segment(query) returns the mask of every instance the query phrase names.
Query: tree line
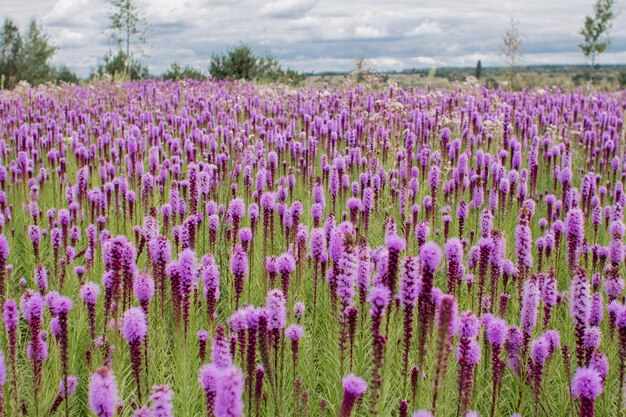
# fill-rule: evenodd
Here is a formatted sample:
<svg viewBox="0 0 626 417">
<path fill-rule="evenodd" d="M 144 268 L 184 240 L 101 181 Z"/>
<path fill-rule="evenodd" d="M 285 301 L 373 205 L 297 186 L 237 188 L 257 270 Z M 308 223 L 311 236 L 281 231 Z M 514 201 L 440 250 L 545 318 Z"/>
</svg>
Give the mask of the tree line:
<svg viewBox="0 0 626 417">
<path fill-rule="evenodd" d="M 0 88 L 13 88 L 21 79 L 32 85 L 48 82 L 79 82 L 79 77 L 66 66 L 53 67 L 51 61 L 58 49 L 38 22 L 33 18 L 23 33 L 11 18 L 6 17 L 0 32 Z M 108 75 L 119 79 L 136 80 L 153 78 L 145 62 L 145 49 L 147 36 L 150 28 L 136 0 L 108 0 L 111 10 L 108 16 L 110 22 L 107 33 L 113 47 L 104 55 L 96 67 L 91 70 L 89 79 Z M 208 74 L 215 79 L 243 79 L 261 82 L 272 82 L 298 84 L 305 78 L 303 74 L 288 68 L 283 68 L 278 60 L 270 56 L 258 56 L 248 44 L 240 44 L 221 54 L 213 54 L 208 67 Z M 609 34 L 615 14 L 615 0 L 596 0 L 592 15 L 586 16 L 579 32 L 583 40 L 578 46 L 589 64 L 591 81 L 598 56 L 607 50 L 612 43 Z M 511 77 L 514 81 L 516 66 L 522 55 L 522 37 L 515 21 L 511 20 L 503 39 L 502 55 L 510 69 Z M 163 79 L 203 79 L 207 75 L 197 68 L 172 62 L 169 68 L 159 76 Z M 477 79 L 481 76 L 483 64 L 479 60 L 475 72 Z"/>
</svg>

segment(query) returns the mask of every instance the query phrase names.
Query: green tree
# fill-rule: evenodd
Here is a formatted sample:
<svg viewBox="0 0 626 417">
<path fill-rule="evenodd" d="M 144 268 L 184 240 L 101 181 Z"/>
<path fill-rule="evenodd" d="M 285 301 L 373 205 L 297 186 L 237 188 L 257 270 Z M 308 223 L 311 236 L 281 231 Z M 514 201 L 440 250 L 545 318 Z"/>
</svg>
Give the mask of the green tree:
<svg viewBox="0 0 626 417">
<path fill-rule="evenodd" d="M 251 80 L 255 79 L 257 68 L 257 59 L 251 47 L 245 44 L 232 48 L 225 54 L 215 54 L 212 56 L 209 70 L 210 75 L 218 80 L 227 79 L 240 79 Z"/>
<path fill-rule="evenodd" d="M 55 69 L 50 62 L 58 48 L 50 43 L 50 37 L 44 31 L 41 25 L 34 19 L 30 21 L 27 32 L 21 36 L 18 26 L 10 19 L 6 17 L 0 35 L 0 72 L 6 81 L 6 87 L 13 88 L 22 79 L 34 86 L 43 82 L 52 81 L 55 77 Z"/>
<path fill-rule="evenodd" d="M 14 21 L 9 18 L 5 18 L 0 34 L 0 73 L 6 81 L 6 87 L 11 88 L 16 84 L 20 77 L 20 73 L 22 69 L 23 59 L 23 41 L 18 28 Z"/>
<path fill-rule="evenodd" d="M 167 80 L 180 80 L 185 79 L 202 80 L 206 78 L 202 72 L 195 68 L 188 66 L 183 67 L 176 62 L 172 62 L 169 68 L 162 74 L 162 79 Z"/>
<path fill-rule="evenodd" d="M 593 16 L 586 16 L 582 27 L 579 32 L 584 40 L 578 45 L 586 59 L 589 61 L 591 69 L 591 77 L 593 80 L 593 73 L 597 56 L 605 51 L 611 45 L 611 41 L 609 34 L 615 14 L 614 9 L 614 0 L 597 0 L 593 8 L 594 11 Z"/>
<path fill-rule="evenodd" d="M 101 77 L 106 74 L 116 77 L 123 76 L 128 79 L 133 80 L 138 80 L 148 78 L 149 74 L 148 68 L 142 64 L 140 60 L 128 60 L 125 54 L 122 50 L 118 50 L 115 54 L 113 51 L 108 51 L 104 57 L 103 62 L 99 64 L 89 77 L 92 78 L 96 76 Z M 130 61 L 130 68 L 126 65 Z"/>
<path fill-rule="evenodd" d="M 127 77 L 131 72 L 138 55 L 142 56 L 144 52 L 142 48 L 146 43 L 146 36 L 148 29 L 148 24 L 137 4 L 136 0 L 108 0 L 113 10 L 109 15 L 110 23 L 110 38 L 120 51 L 124 52 L 122 56 L 125 58 L 125 71 L 124 73 Z"/>
<path fill-rule="evenodd" d="M 255 80 L 265 82 L 282 83 L 296 85 L 301 83 L 305 77 L 302 73 L 297 72 L 292 69 L 283 69 L 278 60 L 270 56 L 257 58 L 257 62 Z"/>
<path fill-rule="evenodd" d="M 29 28 L 24 41 L 23 64 L 23 72 L 20 77 L 33 85 L 36 85 L 53 79 L 55 74 L 55 69 L 49 62 L 56 52 L 58 48 L 51 44 L 49 36 L 44 32 L 42 28 L 33 18 L 29 24 Z"/>
<path fill-rule="evenodd" d="M 65 65 L 61 65 L 56 71 L 55 77 L 54 77 L 57 82 L 64 82 L 73 84 L 77 84 L 79 81 L 79 77 Z"/>
<path fill-rule="evenodd" d="M 476 79 L 480 79 L 482 74 L 482 65 L 481 60 L 478 60 L 477 63 L 475 70 L 475 75 Z"/>
</svg>

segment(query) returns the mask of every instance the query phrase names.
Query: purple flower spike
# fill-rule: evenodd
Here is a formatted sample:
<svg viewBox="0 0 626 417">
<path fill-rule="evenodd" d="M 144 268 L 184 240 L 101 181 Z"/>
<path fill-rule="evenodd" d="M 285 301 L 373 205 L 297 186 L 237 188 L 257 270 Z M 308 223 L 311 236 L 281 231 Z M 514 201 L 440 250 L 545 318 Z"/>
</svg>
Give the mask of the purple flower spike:
<svg viewBox="0 0 626 417">
<path fill-rule="evenodd" d="M 117 384 L 113 372 L 107 367 L 101 367 L 92 375 L 89 386 L 89 404 L 90 408 L 94 414 L 99 417 L 113 417 L 116 412 L 118 401 L 118 397 Z"/>
<path fill-rule="evenodd" d="M 436 243 L 432 242 L 426 242 L 420 249 L 419 256 L 422 263 L 422 267 L 423 271 L 427 271 L 432 274 L 437 268 L 442 257 L 442 252 L 440 247 Z"/>
<path fill-rule="evenodd" d="M 367 389 L 367 383 L 362 379 L 352 374 L 350 374 L 344 378 L 342 383 L 344 391 L 339 413 L 339 417 L 350 417 L 354 405 L 357 400 L 362 397 Z"/>
<path fill-rule="evenodd" d="M 565 235 L 567 242 L 568 264 L 572 272 L 578 265 L 578 258 L 584 237 L 584 220 L 582 210 L 575 208 L 568 212 L 565 222 Z"/>
<path fill-rule="evenodd" d="M 146 335 L 148 329 L 145 314 L 140 308 L 134 307 L 125 312 L 123 316 L 123 336 L 128 343 L 140 343 Z"/>
<path fill-rule="evenodd" d="M 594 368 L 585 367 L 577 370 L 572 382 L 572 394 L 580 399 L 580 417 L 594 417 L 594 408 L 595 398 L 601 394 L 603 390 L 602 380 L 600 375 Z"/>
<path fill-rule="evenodd" d="M 214 409 L 216 417 L 241 417 L 243 412 L 244 405 L 242 397 L 244 389 L 244 377 L 240 370 L 234 366 L 230 366 L 220 371 L 216 383 L 216 392 Z"/>
<path fill-rule="evenodd" d="M 234 279 L 234 284 L 236 296 L 236 305 L 238 308 L 240 299 L 243 292 L 244 282 L 248 277 L 249 270 L 247 254 L 240 245 L 236 245 L 233 251 L 230 264 L 230 269 Z"/>
<path fill-rule="evenodd" d="M 145 313 L 140 307 L 132 307 L 124 313 L 123 317 L 122 332 L 125 339 L 129 345 L 134 378 L 137 386 L 137 394 L 140 401 L 142 397 L 141 384 L 141 378 L 142 356 L 141 343 L 147 335 L 148 330 L 148 326 Z"/>
<path fill-rule="evenodd" d="M 172 390 L 166 385 L 159 385 L 152 388 L 152 394 L 150 398 L 152 401 L 152 413 L 153 417 L 173 417 L 173 407 L 171 403 L 173 396 Z"/>
</svg>

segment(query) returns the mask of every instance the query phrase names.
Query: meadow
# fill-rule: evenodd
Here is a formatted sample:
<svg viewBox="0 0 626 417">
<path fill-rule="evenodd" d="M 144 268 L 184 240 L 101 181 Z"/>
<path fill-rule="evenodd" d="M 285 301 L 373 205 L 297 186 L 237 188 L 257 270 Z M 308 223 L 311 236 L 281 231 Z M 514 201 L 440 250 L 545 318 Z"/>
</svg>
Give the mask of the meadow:
<svg viewBox="0 0 626 417">
<path fill-rule="evenodd" d="M 616 416 L 624 414 L 624 368 L 626 356 L 626 308 L 624 304 L 624 116 L 625 92 L 562 91 L 548 88 L 517 92 L 469 85 L 447 89 L 386 89 L 260 86 L 241 82 L 145 81 L 18 89 L 0 94 L 0 302 L 3 306 L 0 365 L 2 412 L 8 416 L 225 416 Z"/>
</svg>

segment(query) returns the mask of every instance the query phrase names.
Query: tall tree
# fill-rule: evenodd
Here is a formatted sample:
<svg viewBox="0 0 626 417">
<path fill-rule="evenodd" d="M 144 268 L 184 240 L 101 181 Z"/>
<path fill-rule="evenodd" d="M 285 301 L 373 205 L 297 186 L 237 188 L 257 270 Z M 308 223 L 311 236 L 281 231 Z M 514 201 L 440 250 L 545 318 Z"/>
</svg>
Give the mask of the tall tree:
<svg viewBox="0 0 626 417">
<path fill-rule="evenodd" d="M 0 34 L 0 76 L 4 76 L 7 82 L 7 87 L 11 88 L 19 78 L 22 65 L 23 41 L 18 28 L 14 21 L 9 18 L 5 18 Z"/>
<path fill-rule="evenodd" d="M 49 35 L 45 33 L 42 27 L 36 20 L 32 19 L 25 34 L 21 35 L 18 26 L 10 19 L 6 17 L 0 32 L 0 73 L 7 80 L 6 87 L 13 88 L 22 79 L 34 85 L 54 80 L 56 73 L 55 69 L 50 62 L 57 50 L 56 46 L 52 45 Z"/>
<path fill-rule="evenodd" d="M 597 56 L 605 51 L 611 45 L 611 41 L 609 34 L 615 14 L 614 9 L 614 0 L 597 0 L 593 8 L 593 16 L 586 16 L 582 27 L 579 32 L 584 40 L 578 45 L 586 59 L 590 62 L 592 78 Z"/>
<path fill-rule="evenodd" d="M 512 17 L 509 25 L 506 29 L 503 38 L 502 54 L 510 69 L 511 81 L 513 83 L 515 78 L 515 74 L 517 65 L 522 56 L 523 39 L 519 31 L 518 24 Z"/>
<path fill-rule="evenodd" d="M 476 79 L 480 79 L 482 74 L 482 65 L 481 60 L 478 60 L 477 63 L 475 70 L 475 75 Z"/>
<path fill-rule="evenodd" d="M 144 51 L 141 49 L 146 43 L 146 36 L 148 28 L 147 22 L 137 4 L 136 0 L 108 0 L 113 10 L 109 15 L 110 23 L 110 38 L 124 54 L 126 67 L 125 73 L 128 77 L 131 73 L 131 68 L 133 61 L 137 59 L 136 55 L 142 55 Z"/>
<path fill-rule="evenodd" d="M 54 78 L 55 70 L 50 61 L 56 52 L 58 48 L 51 44 L 49 35 L 44 32 L 42 27 L 38 24 L 36 20 L 32 19 L 29 24 L 29 28 L 24 41 L 24 70 L 21 78 L 26 80 L 31 84 L 36 85 Z"/>
</svg>

